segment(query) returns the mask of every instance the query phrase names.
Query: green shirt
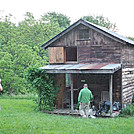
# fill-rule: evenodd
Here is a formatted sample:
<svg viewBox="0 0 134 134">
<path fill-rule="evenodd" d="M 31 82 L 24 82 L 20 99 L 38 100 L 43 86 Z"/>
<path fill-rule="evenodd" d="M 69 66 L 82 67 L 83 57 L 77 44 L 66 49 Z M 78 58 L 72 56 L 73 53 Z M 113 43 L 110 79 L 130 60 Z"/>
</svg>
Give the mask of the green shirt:
<svg viewBox="0 0 134 134">
<path fill-rule="evenodd" d="M 90 102 L 93 98 L 92 92 L 87 88 L 83 88 L 80 92 L 78 98 L 78 102 L 81 103 L 90 103 Z"/>
</svg>

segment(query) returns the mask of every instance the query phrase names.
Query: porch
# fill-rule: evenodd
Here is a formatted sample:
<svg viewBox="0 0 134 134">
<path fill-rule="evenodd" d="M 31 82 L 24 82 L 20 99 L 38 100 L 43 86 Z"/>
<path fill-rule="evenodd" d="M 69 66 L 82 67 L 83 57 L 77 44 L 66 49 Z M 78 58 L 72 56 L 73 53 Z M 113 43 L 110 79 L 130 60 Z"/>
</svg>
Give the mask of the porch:
<svg viewBox="0 0 134 134">
<path fill-rule="evenodd" d="M 110 101 L 110 113 L 112 116 L 112 105 L 114 101 L 119 101 L 121 104 L 122 102 L 121 82 L 121 65 L 119 64 L 108 64 L 104 63 L 106 64 L 77 64 L 57 65 L 49 65 L 41 68 L 45 69 L 47 73 L 54 73 L 55 75 L 55 79 L 57 82 L 58 87 L 59 85 L 60 90 L 58 94 L 58 99 L 56 103 L 55 102 L 56 107 L 64 109 L 64 110 L 54 110 L 54 113 L 69 114 L 77 114 L 74 110 L 77 104 L 77 100 L 80 89 L 82 89 L 84 83 L 87 83 L 94 96 L 94 100 L 93 101 L 96 108 L 96 110 L 100 108 L 100 103 L 103 101 Z M 70 110 L 65 110 L 66 107 Z"/>
</svg>

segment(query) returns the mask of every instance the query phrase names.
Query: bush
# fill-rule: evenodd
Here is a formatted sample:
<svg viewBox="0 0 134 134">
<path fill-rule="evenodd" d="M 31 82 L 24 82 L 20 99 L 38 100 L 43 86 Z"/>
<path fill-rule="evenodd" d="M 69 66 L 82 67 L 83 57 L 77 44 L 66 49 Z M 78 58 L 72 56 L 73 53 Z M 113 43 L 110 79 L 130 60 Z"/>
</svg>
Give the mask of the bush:
<svg viewBox="0 0 134 134">
<path fill-rule="evenodd" d="M 27 81 L 32 85 L 32 87 L 36 89 L 37 91 L 38 96 L 38 100 L 36 101 L 38 104 L 39 109 L 40 111 L 43 110 L 53 110 L 54 104 L 54 100 L 55 100 L 57 95 L 58 89 L 54 84 L 54 75 L 52 74 L 47 74 L 45 70 L 41 69 L 38 66 L 34 65 L 36 66 L 31 66 L 27 69 L 26 76 Z"/>
<path fill-rule="evenodd" d="M 134 103 L 131 104 L 126 107 L 126 108 L 121 111 L 120 116 L 134 116 Z"/>
</svg>

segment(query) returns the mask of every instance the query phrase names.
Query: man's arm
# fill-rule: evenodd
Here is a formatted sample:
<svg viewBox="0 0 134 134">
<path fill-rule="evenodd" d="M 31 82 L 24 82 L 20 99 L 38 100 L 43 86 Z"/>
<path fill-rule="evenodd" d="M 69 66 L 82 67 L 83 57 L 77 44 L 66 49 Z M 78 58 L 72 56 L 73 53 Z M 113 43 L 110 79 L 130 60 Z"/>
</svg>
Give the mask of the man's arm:
<svg viewBox="0 0 134 134">
<path fill-rule="evenodd" d="M 80 90 L 78 98 L 78 102 L 80 103 L 81 97 L 81 92 Z"/>
<path fill-rule="evenodd" d="M 91 101 L 93 98 L 93 96 L 92 91 L 90 95 Z"/>
</svg>

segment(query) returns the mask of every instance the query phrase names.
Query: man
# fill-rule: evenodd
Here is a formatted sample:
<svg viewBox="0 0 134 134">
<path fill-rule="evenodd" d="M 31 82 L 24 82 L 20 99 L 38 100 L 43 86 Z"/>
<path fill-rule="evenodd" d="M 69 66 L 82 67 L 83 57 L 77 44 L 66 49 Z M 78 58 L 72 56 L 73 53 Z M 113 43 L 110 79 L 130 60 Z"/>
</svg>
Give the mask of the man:
<svg viewBox="0 0 134 134">
<path fill-rule="evenodd" d="M 80 92 L 78 98 L 78 103 L 80 104 L 79 109 L 80 115 L 84 118 L 88 118 L 89 114 L 89 108 L 90 102 L 93 98 L 92 92 L 88 89 L 88 85 L 86 84 L 84 84 L 83 88 Z"/>
</svg>

